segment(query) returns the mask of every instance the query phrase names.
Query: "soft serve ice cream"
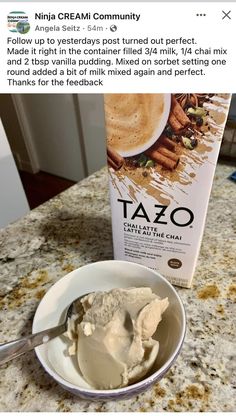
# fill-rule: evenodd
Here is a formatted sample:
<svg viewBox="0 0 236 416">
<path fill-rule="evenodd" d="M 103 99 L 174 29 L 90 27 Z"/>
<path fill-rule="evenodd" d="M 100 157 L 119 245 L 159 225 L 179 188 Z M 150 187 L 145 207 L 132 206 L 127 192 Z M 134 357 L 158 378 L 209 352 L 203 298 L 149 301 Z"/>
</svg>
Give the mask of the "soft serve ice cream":
<svg viewBox="0 0 236 416">
<path fill-rule="evenodd" d="M 77 355 L 78 365 L 86 381 L 96 389 L 111 389 L 125 386 L 141 379 L 150 370 L 156 359 L 160 344 L 152 338 L 155 332 L 164 312 L 168 306 L 168 298 L 161 299 L 149 288 L 114 289 L 108 292 L 97 292 L 89 294 L 82 299 L 84 314 L 82 323 L 70 325 L 69 337 L 75 341 L 75 348 L 70 349 L 70 353 Z"/>
</svg>

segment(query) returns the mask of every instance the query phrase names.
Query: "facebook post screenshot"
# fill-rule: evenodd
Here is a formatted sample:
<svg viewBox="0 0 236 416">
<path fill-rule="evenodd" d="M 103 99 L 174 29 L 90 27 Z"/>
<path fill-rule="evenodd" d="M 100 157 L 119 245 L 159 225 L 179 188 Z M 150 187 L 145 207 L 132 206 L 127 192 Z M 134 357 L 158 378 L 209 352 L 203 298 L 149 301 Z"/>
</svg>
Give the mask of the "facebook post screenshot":
<svg viewBox="0 0 236 416">
<path fill-rule="evenodd" d="M 0 282 L 0 412 L 26 413 L 30 412 L 123 413 L 157 412 L 230 413 L 236 410 L 235 380 L 236 358 L 235 344 L 236 258 L 236 3 L 219 1 L 112 2 L 48 1 L 0 1 L 1 15 L 0 26 Z"/>
</svg>

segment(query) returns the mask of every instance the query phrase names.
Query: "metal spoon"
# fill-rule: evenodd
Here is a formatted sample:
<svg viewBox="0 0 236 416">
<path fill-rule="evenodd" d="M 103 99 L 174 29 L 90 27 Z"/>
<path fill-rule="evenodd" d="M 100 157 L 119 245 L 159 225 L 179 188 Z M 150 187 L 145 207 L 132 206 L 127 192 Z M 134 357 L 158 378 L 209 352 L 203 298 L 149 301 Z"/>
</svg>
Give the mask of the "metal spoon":
<svg viewBox="0 0 236 416">
<path fill-rule="evenodd" d="M 78 323 L 82 321 L 84 310 L 80 300 L 88 294 L 84 294 L 73 301 L 64 312 L 65 318 L 64 323 L 52 328 L 47 329 L 38 333 L 19 339 L 6 343 L 0 345 L 0 365 L 5 363 L 29 351 L 42 344 L 46 343 L 57 336 L 61 335 L 67 331 L 68 319 L 71 318 L 72 314 L 75 314 L 79 317 L 75 319 Z"/>
</svg>

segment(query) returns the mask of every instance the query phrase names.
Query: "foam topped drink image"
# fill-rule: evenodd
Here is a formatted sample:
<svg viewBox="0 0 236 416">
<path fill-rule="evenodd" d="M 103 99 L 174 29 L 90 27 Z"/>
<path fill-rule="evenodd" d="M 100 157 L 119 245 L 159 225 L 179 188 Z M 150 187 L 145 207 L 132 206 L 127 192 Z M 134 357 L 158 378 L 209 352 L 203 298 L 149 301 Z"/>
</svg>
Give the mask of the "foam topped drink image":
<svg viewBox="0 0 236 416">
<path fill-rule="evenodd" d="M 177 93 L 175 94 L 105 94 L 104 98 L 107 139 L 107 155 L 110 183 L 110 196 L 112 211 L 112 222 L 114 253 L 114 258 L 136 262 L 157 270 L 173 283 L 190 288 L 200 247 L 214 173 L 230 102 L 230 94 L 198 93 Z"/>
<path fill-rule="evenodd" d="M 152 143 L 156 141 L 156 137 L 161 133 L 167 120 L 170 107 L 170 99 L 169 95 L 161 94 L 108 94 L 105 99 L 106 111 L 106 119 L 108 135 L 108 143 L 111 147 L 119 152 L 123 156 L 132 156 L 149 148 Z"/>
</svg>

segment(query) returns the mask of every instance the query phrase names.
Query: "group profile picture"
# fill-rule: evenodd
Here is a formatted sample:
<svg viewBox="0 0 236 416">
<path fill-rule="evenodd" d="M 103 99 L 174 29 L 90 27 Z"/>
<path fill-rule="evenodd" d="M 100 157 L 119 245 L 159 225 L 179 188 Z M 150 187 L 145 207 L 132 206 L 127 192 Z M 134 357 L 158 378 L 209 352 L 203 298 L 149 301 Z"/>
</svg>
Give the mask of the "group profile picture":
<svg viewBox="0 0 236 416">
<path fill-rule="evenodd" d="M 7 17 L 7 26 L 9 31 L 15 33 L 13 32 L 18 33 L 23 35 L 29 32 L 30 28 L 30 24 L 28 19 L 28 15 L 25 12 L 21 11 L 12 11 L 14 12 L 10 12 Z"/>
</svg>

